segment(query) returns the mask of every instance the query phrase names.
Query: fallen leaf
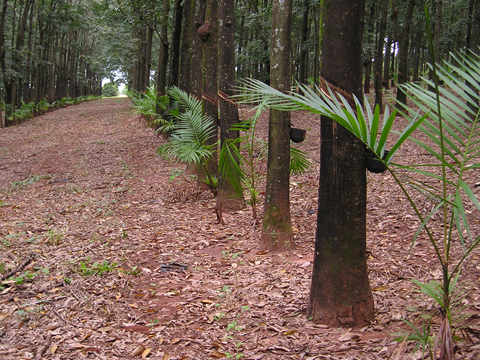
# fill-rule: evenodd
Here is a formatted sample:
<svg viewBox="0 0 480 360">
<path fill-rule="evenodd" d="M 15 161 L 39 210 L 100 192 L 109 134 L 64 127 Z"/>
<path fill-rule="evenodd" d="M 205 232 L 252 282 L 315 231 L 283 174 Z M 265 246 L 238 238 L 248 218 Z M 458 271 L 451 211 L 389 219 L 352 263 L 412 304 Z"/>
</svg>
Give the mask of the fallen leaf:
<svg viewBox="0 0 480 360">
<path fill-rule="evenodd" d="M 145 349 L 142 353 L 142 358 L 144 359 L 149 355 L 152 350 L 151 348 L 149 348 Z"/>
<path fill-rule="evenodd" d="M 388 286 L 379 286 L 371 289 L 373 290 L 371 291 L 375 291 L 375 292 L 379 291 L 383 291 L 388 289 Z"/>
<path fill-rule="evenodd" d="M 50 352 L 53 354 L 55 354 L 55 353 L 58 348 L 58 346 L 54 344 L 54 346 L 53 344 L 50 348 Z"/>
<path fill-rule="evenodd" d="M 226 357 L 226 354 L 218 352 L 219 351 L 213 351 L 210 356 L 216 358 L 221 358 Z"/>
<path fill-rule="evenodd" d="M 123 328 L 128 331 L 132 331 L 142 333 L 148 333 L 150 329 L 149 327 L 140 325 L 128 325 Z"/>
<path fill-rule="evenodd" d="M 139 345 L 138 347 L 133 350 L 130 354 L 130 356 L 136 356 L 140 355 L 145 351 L 145 347 L 143 345 Z"/>
<path fill-rule="evenodd" d="M 177 344 L 182 340 L 179 338 L 175 338 L 171 340 L 171 345 L 173 345 Z"/>
</svg>

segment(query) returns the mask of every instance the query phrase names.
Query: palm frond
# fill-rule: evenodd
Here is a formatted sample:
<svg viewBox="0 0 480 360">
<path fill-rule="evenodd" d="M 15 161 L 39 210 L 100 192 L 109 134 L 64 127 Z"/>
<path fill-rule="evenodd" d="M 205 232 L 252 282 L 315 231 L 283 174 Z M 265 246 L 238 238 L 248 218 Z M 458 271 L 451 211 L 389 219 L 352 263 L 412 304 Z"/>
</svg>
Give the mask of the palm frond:
<svg viewBox="0 0 480 360">
<path fill-rule="evenodd" d="M 160 146 L 157 151 L 160 155 L 170 159 L 190 164 L 203 165 L 216 148 L 216 143 L 211 145 L 207 144 L 207 140 L 216 136 L 217 129 L 212 118 L 203 115 L 201 101 L 191 95 L 176 87 L 169 88 L 169 95 L 178 103 L 180 110 L 176 119 L 175 128 L 169 138 L 170 141 Z"/>
<path fill-rule="evenodd" d="M 311 165 L 311 162 L 308 153 L 305 152 L 293 147 L 290 147 L 290 173 L 296 175 L 300 175 L 306 172 Z"/>
<path fill-rule="evenodd" d="M 236 96 L 242 102 L 258 104 L 263 103 L 268 107 L 283 111 L 307 110 L 312 113 L 329 117 L 347 129 L 374 151 L 378 155 L 382 156 L 395 119 L 396 111 L 390 113 L 388 109 L 382 117 L 378 109 L 373 110 L 366 100 L 363 106 L 358 99 L 354 96 L 355 108 L 354 110 L 342 94 L 335 93 L 327 86 L 327 94 L 317 87 L 311 88 L 302 84 L 297 84 L 304 95 L 291 92 L 285 94 L 269 86 L 258 80 L 248 79 L 237 89 L 242 93 Z M 393 149 L 386 158 L 387 163 L 391 161 L 396 151 L 401 145 L 425 119 L 425 115 L 421 117 L 417 114 L 402 131 L 400 136 L 393 144 Z M 380 138 L 376 132 L 381 129 Z"/>
</svg>

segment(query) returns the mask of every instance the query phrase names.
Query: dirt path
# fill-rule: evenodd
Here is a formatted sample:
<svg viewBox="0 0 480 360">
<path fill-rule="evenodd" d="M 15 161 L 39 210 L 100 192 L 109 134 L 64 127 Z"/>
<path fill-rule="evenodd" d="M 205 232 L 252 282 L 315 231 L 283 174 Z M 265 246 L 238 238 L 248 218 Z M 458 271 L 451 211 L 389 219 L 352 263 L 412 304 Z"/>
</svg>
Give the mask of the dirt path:
<svg viewBox="0 0 480 360">
<path fill-rule="evenodd" d="M 249 209 L 224 215 L 225 225 L 217 225 L 214 211 L 215 201 L 208 192 L 192 196 L 195 181 L 182 173 L 183 165 L 167 164 L 154 151 L 164 141 L 131 112 L 128 98 L 116 98 L 89 102 L 52 112 L 15 127 L 0 130 L 0 270 L 3 275 L 24 265 L 15 275 L 16 279 L 4 282 L 0 290 L 0 359 L 27 359 L 39 357 L 42 350 L 44 359 L 119 359 L 128 358 L 173 359 L 199 359 L 220 358 L 243 353 L 246 359 L 386 359 L 393 351 L 392 333 L 402 329 L 401 317 L 417 318 L 422 310 L 432 308 L 432 302 L 414 300 L 410 278 L 424 279 L 439 276 L 432 255 L 425 248 L 410 254 L 407 249 L 417 226 L 402 200 L 391 192 L 392 182 L 386 174 L 369 177 L 369 263 L 378 316 L 371 326 L 361 329 L 335 329 L 314 325 L 306 319 L 315 233 L 318 183 L 318 125 L 316 119 L 301 113 L 295 115 L 294 122 L 307 128 L 309 141 L 301 146 L 313 155 L 314 165 L 306 175 L 292 179 L 292 212 L 297 250 L 290 253 L 268 254 L 258 252 L 259 229 L 253 225 Z M 470 299 L 472 306 L 479 304 L 477 289 Z M 472 267 L 471 275 L 478 280 L 478 269 Z M 473 349 L 466 354 L 476 357 Z"/>
</svg>

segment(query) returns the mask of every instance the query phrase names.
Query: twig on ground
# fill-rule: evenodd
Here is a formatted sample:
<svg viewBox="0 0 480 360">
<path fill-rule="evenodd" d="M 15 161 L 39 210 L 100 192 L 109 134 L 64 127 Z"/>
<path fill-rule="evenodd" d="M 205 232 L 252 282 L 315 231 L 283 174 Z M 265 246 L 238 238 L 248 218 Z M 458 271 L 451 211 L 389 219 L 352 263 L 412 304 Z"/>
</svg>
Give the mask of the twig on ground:
<svg viewBox="0 0 480 360">
<path fill-rule="evenodd" d="M 10 277 L 23 270 L 34 258 L 35 257 L 33 253 L 30 253 L 25 261 L 21 264 L 15 269 L 6 274 L 3 275 L 0 279 L 0 281 L 2 281 L 9 278 Z"/>
<path fill-rule="evenodd" d="M 52 338 L 52 334 L 50 333 L 48 333 L 46 337 L 45 341 L 43 345 L 39 346 L 36 352 L 35 359 L 37 360 L 42 359 L 43 355 L 48 348 L 50 347 Z"/>
</svg>

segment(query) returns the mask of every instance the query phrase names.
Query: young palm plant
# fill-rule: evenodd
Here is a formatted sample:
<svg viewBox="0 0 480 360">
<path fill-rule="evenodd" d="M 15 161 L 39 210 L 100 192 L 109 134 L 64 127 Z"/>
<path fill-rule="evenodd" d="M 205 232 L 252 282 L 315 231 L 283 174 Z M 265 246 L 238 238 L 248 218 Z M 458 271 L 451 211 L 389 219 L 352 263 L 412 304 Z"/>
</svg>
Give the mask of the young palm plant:
<svg viewBox="0 0 480 360">
<path fill-rule="evenodd" d="M 175 128 L 172 132 L 167 143 L 163 144 L 157 149 L 157 153 L 161 156 L 175 161 L 186 163 L 189 165 L 195 164 L 199 173 L 205 174 L 205 179 L 203 180 L 215 196 L 217 192 L 217 179 L 216 174 L 212 174 L 208 172 L 208 163 L 212 154 L 216 149 L 218 144 L 208 144 L 207 140 L 216 135 L 217 129 L 213 119 L 203 114 L 201 101 L 176 87 L 172 87 L 168 94 L 177 102 L 179 109 L 178 115 L 175 122 Z"/>
<path fill-rule="evenodd" d="M 424 82 L 436 90 L 430 91 L 417 84 L 407 84 L 404 88 L 417 109 L 407 110 L 405 116 L 410 121 L 401 132 L 391 131 L 397 111 L 389 112 L 387 108 L 383 117 L 379 114 L 378 107 L 373 110 L 366 100 L 363 107 L 355 97 L 355 110 L 342 95 L 333 93 L 328 87 L 322 90 L 299 85 L 303 96 L 292 92 L 284 94 L 256 80 L 248 80 L 241 86 L 242 96 L 246 101 L 286 111 L 307 110 L 313 113 L 328 116 L 349 130 L 372 150 L 385 165 L 411 204 L 421 224 L 414 239 L 423 231 L 427 236 L 436 254 L 443 276 L 442 283 L 433 282 L 423 283 L 415 280 L 421 291 L 436 301 L 441 308 L 442 320 L 429 353 L 433 356 L 440 354 L 440 359 L 453 359 L 453 333 L 455 317 L 461 309 L 461 300 L 467 295 L 456 288 L 461 266 L 480 242 L 479 230 L 474 231 L 469 220 L 479 218 L 480 204 L 465 176 L 467 172 L 480 167 L 480 126 L 478 106 L 480 86 L 480 57 L 472 53 L 461 55 L 451 55 L 455 62 L 437 66 L 433 61 L 434 82 L 424 78 Z M 392 162 L 395 152 L 408 138 L 431 154 L 432 163 L 401 165 Z M 431 212 L 423 213 L 417 203 L 425 198 L 436 203 Z M 440 215 L 443 225 L 440 239 L 433 230 L 432 217 Z M 397 134 L 396 139 L 391 139 L 392 149 L 383 159 L 386 143 L 390 134 Z M 421 138 L 412 136 L 416 128 L 425 135 Z M 461 250 L 461 255 L 455 259 L 453 248 Z M 420 201 L 413 193 L 419 193 L 425 197 Z M 445 83 L 440 89 L 439 80 Z M 414 336 L 409 339 L 419 339 Z"/>
<path fill-rule="evenodd" d="M 255 114 L 251 117 L 240 122 L 230 129 L 244 134 L 236 139 L 225 142 L 222 146 L 219 159 L 219 170 L 222 174 L 238 193 L 247 192 L 247 203 L 252 207 L 252 215 L 255 223 L 258 219 L 258 212 L 257 207 L 259 200 L 260 191 L 259 187 L 264 176 L 259 170 L 260 166 L 266 158 L 268 149 L 268 142 L 257 137 L 256 129 L 260 116 L 267 105 L 266 103 L 262 103 L 255 109 Z M 311 165 L 308 154 L 294 147 L 290 147 L 290 174 L 303 174 Z"/>
</svg>

